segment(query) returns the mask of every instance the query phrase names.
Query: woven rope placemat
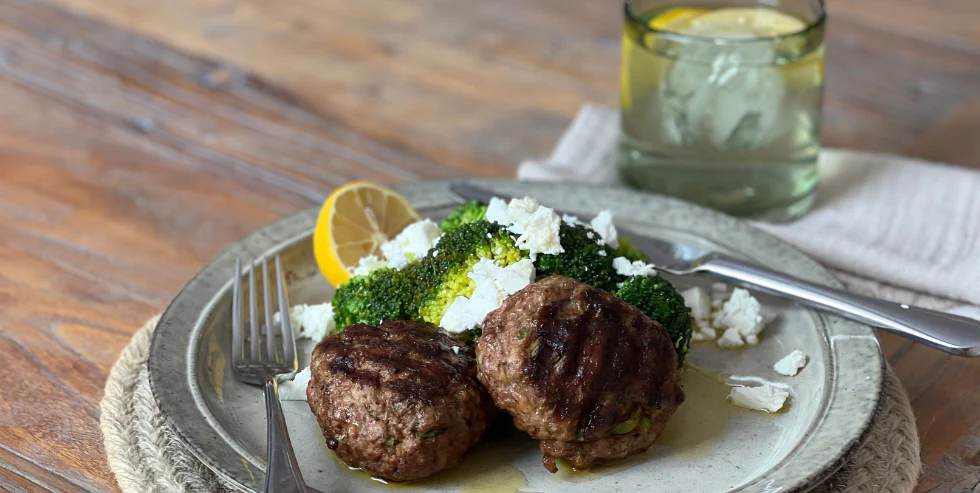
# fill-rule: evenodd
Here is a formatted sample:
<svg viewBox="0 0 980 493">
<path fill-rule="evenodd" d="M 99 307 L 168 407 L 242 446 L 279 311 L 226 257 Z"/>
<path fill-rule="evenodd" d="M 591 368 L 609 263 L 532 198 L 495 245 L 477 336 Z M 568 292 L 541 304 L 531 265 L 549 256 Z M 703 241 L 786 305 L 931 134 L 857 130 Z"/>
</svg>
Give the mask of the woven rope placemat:
<svg viewBox="0 0 980 493">
<path fill-rule="evenodd" d="M 173 431 L 166 426 L 164 418 L 156 404 L 149 385 L 147 362 L 151 340 L 159 317 L 154 317 L 138 330 L 111 370 L 101 405 L 101 425 L 109 464 L 123 493 L 196 493 L 231 492 L 236 490 L 223 482 L 185 449 Z M 914 419 L 906 393 L 894 373 L 888 369 L 886 400 L 866 440 L 859 448 L 854 458 L 824 484 L 815 489 L 814 493 L 911 493 L 920 474 L 919 442 Z"/>
</svg>

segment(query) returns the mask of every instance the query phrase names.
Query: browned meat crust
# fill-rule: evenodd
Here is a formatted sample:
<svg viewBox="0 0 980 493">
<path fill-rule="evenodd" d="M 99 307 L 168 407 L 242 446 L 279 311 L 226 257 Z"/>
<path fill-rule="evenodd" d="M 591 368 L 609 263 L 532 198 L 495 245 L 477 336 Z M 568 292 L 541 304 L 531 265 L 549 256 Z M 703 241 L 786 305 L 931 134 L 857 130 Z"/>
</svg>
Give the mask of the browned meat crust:
<svg viewBox="0 0 980 493">
<path fill-rule="evenodd" d="M 684 400 L 676 354 L 666 330 L 634 307 L 623 302 L 610 293 L 566 277 L 552 276 L 529 286 L 507 298 L 501 307 L 487 315 L 476 350 L 478 377 L 489 391 L 496 405 L 513 416 L 515 425 L 540 441 L 545 467 L 556 472 L 555 458 L 563 458 L 576 468 L 585 468 L 596 462 L 613 460 L 646 450 L 662 431 L 671 415 Z"/>
<path fill-rule="evenodd" d="M 312 354 L 311 379 L 307 389 L 308 401 L 330 446 L 347 465 L 360 468 L 374 476 L 388 480 L 403 481 L 425 477 L 453 464 L 482 437 L 489 416 L 496 412 L 476 376 L 473 351 L 430 324 L 400 321 L 383 323 L 379 326 L 355 325 L 319 343 Z"/>
</svg>

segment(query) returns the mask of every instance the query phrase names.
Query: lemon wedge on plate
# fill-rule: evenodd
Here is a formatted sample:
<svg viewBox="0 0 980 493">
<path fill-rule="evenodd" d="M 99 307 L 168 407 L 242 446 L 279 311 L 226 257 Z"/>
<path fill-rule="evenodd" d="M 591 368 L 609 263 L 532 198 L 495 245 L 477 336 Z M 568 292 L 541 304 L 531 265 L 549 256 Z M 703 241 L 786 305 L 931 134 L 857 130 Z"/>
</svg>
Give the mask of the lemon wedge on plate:
<svg viewBox="0 0 980 493">
<path fill-rule="evenodd" d="M 336 287 L 352 278 L 351 272 L 362 257 L 369 255 L 381 255 L 381 245 L 394 237 L 407 226 L 422 219 L 411 204 L 402 194 L 378 184 L 360 181 L 348 184 L 334 191 L 325 202 L 318 216 L 313 237 L 315 257 L 319 268 L 328 281 Z"/>
</svg>

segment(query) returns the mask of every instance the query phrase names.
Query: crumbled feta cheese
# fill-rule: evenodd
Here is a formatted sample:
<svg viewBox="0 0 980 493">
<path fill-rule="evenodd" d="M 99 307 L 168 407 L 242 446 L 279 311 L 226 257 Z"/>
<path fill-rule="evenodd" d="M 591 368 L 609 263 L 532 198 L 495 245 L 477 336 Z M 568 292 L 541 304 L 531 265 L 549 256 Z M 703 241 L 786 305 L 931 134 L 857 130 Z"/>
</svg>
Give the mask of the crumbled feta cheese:
<svg viewBox="0 0 980 493">
<path fill-rule="evenodd" d="M 301 329 L 303 320 L 303 314 L 308 306 L 304 304 L 291 306 L 288 311 L 290 323 L 290 326 L 294 334 L 298 334 Z M 273 315 L 273 321 L 276 325 L 280 324 L 281 318 L 280 312 L 275 312 Z"/>
<path fill-rule="evenodd" d="M 307 305 L 301 316 L 302 324 L 300 330 L 296 332 L 297 337 L 310 339 L 317 342 L 336 331 L 336 327 L 334 318 L 333 307 L 331 303 L 325 303 L 316 305 Z"/>
<path fill-rule="evenodd" d="M 440 326 L 449 332 L 456 333 L 466 330 L 475 326 L 478 322 L 474 321 L 470 309 L 470 300 L 463 296 L 457 296 L 444 313 L 439 323 Z"/>
<path fill-rule="evenodd" d="M 601 239 L 600 244 L 604 244 L 614 248 L 618 248 L 618 234 L 615 226 L 613 222 L 613 216 L 609 210 L 603 210 L 593 219 L 590 224 L 592 228 L 600 235 Z"/>
<path fill-rule="evenodd" d="M 656 270 L 652 264 L 648 264 L 642 261 L 636 261 L 632 262 L 628 259 L 624 257 L 617 257 L 613 259 L 613 265 L 617 272 L 621 275 L 630 277 L 635 276 L 652 276 L 656 275 Z"/>
<path fill-rule="evenodd" d="M 684 300 L 686 306 L 691 309 L 691 315 L 698 324 L 706 324 L 709 320 L 711 312 L 710 300 L 705 290 L 699 287 L 693 287 L 680 293 Z"/>
<path fill-rule="evenodd" d="M 294 335 L 297 339 L 310 339 L 317 342 L 336 331 L 336 327 L 333 314 L 333 308 L 331 302 L 315 305 L 307 305 L 303 304 L 291 306 L 289 310 L 290 325 Z M 273 314 L 273 323 L 280 324 L 281 314 L 277 312 Z"/>
<path fill-rule="evenodd" d="M 487 233 L 486 236 L 488 239 L 492 239 L 493 238 L 491 233 Z"/>
<path fill-rule="evenodd" d="M 761 304 L 745 289 L 737 287 L 729 298 L 715 315 L 713 322 L 713 328 L 724 331 L 722 337 L 718 340 L 718 344 L 723 347 L 738 347 L 745 343 L 752 344 L 758 344 L 758 335 L 762 330 L 766 322 L 762 314 Z"/>
<path fill-rule="evenodd" d="M 475 289 L 469 298 L 458 296 L 447 310 L 439 324 L 449 332 L 459 332 L 473 328 L 481 324 L 486 315 L 500 306 L 506 297 L 529 285 L 535 277 L 533 262 L 529 259 L 524 259 L 506 267 L 501 267 L 489 259 L 480 259 L 466 276 L 474 281 Z"/>
<path fill-rule="evenodd" d="M 570 225 L 587 225 L 576 216 L 566 214 L 562 214 L 562 221 Z"/>
<path fill-rule="evenodd" d="M 559 232 L 561 220 L 552 209 L 540 206 L 534 198 L 514 199 L 504 208 L 503 200 L 496 198 L 492 198 L 486 214 L 487 220 L 504 225 L 511 232 L 518 235 L 514 243 L 521 249 L 528 251 L 533 261 L 538 253 L 553 254 L 559 254 L 565 252 L 560 243 Z"/>
<path fill-rule="evenodd" d="M 702 341 L 709 341 L 717 339 L 717 333 L 715 329 L 710 326 L 704 326 L 699 328 L 696 326 L 692 333 L 692 340 L 697 342 Z"/>
<path fill-rule="evenodd" d="M 509 229 L 520 235 L 514 243 L 521 249 L 535 254 L 540 253 L 557 255 L 564 252 L 559 236 L 560 220 L 553 210 L 545 207 L 540 207 L 523 222 L 515 222 Z"/>
<path fill-rule="evenodd" d="M 721 307 L 728 298 L 730 293 L 727 285 L 723 283 L 717 282 L 712 284 L 711 294 L 710 295 L 712 308 L 717 309 L 721 308 Z"/>
<path fill-rule="evenodd" d="M 512 199 L 508 205 L 507 211 L 509 215 L 511 224 L 518 228 L 530 221 L 530 218 L 542 207 L 535 199 L 528 197 L 521 199 Z M 510 227 L 510 230 L 520 234 L 523 231 Z"/>
<path fill-rule="evenodd" d="M 457 346 L 452 346 L 452 351 L 453 349 L 454 354 L 458 355 L 459 353 L 459 349 L 461 349 Z"/>
<path fill-rule="evenodd" d="M 303 401 L 307 400 L 307 396 L 306 392 L 311 376 L 311 369 L 307 367 L 296 373 L 292 381 L 283 381 L 278 383 L 279 400 L 283 401 Z"/>
<path fill-rule="evenodd" d="M 778 361 L 773 367 L 776 372 L 785 376 L 794 376 L 807 364 L 807 358 L 806 354 L 799 350 L 795 350 Z"/>
<path fill-rule="evenodd" d="M 724 331 L 721 337 L 717 339 L 718 346 L 728 349 L 744 346 L 747 341 L 742 338 L 737 329 L 731 328 Z"/>
<path fill-rule="evenodd" d="M 475 276 L 483 276 L 492 282 L 497 290 L 509 295 L 517 292 L 525 287 L 532 282 L 535 276 L 535 269 L 533 263 L 528 259 L 524 259 L 508 266 L 503 268 L 499 267 L 496 263 L 487 259 L 481 259 L 474 267 L 468 277 L 475 279 Z"/>
<path fill-rule="evenodd" d="M 431 252 L 432 257 L 434 257 L 438 256 L 439 249 L 433 249 Z"/>
<path fill-rule="evenodd" d="M 704 289 L 698 287 L 694 287 L 681 292 L 686 306 L 690 308 L 693 321 L 693 325 L 692 340 L 697 341 L 713 340 L 717 337 L 717 333 L 711 325 L 710 319 L 712 310 L 710 299 L 707 293 Z"/>
<path fill-rule="evenodd" d="M 375 255 L 368 255 L 360 259 L 358 264 L 351 272 L 353 276 L 364 276 L 369 274 L 375 270 L 382 268 L 386 266 L 386 262 L 385 262 Z"/>
<path fill-rule="evenodd" d="M 594 239 L 595 235 L 594 232 L 590 231 L 588 231 L 587 234 L 587 238 L 590 239 Z"/>
<path fill-rule="evenodd" d="M 512 222 L 508 210 L 507 202 L 499 198 L 495 197 L 491 199 L 485 214 L 486 219 L 490 222 L 501 224 L 508 227 Z"/>
<path fill-rule="evenodd" d="M 787 391 L 767 383 L 754 387 L 733 387 L 729 396 L 729 400 L 735 405 L 744 408 L 774 413 L 780 410 L 784 405 L 789 395 Z"/>
<path fill-rule="evenodd" d="M 600 256 L 607 256 L 607 254 L 605 250 L 600 250 L 596 253 Z"/>
<path fill-rule="evenodd" d="M 438 242 L 442 235 L 442 231 L 437 224 L 429 219 L 424 219 L 406 227 L 393 239 L 381 245 L 382 252 L 388 262 L 388 266 L 397 269 L 401 268 L 418 258 L 424 257 Z"/>
</svg>

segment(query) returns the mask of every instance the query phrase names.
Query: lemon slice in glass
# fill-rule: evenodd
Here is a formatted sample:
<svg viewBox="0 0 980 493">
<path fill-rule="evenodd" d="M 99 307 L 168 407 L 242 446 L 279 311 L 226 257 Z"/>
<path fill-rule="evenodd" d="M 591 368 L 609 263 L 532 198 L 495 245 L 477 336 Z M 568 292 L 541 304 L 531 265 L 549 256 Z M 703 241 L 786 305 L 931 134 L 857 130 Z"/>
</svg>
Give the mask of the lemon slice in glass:
<svg viewBox="0 0 980 493">
<path fill-rule="evenodd" d="M 677 23 L 665 28 L 686 35 L 723 38 L 763 38 L 796 33 L 804 30 L 807 26 L 801 19 L 768 7 L 732 7 L 714 10 L 686 19 L 684 23 Z"/>
<path fill-rule="evenodd" d="M 653 29 L 663 31 L 676 32 L 680 32 L 685 29 L 696 19 L 709 12 L 707 9 L 699 8 L 679 7 L 669 9 L 658 15 L 649 21 L 648 25 Z"/>
<path fill-rule="evenodd" d="M 654 66 L 663 60 L 645 50 L 653 49 L 655 34 L 651 33 L 643 33 L 642 46 L 631 40 L 628 34 L 624 32 L 621 71 L 621 102 L 623 110 L 629 110 L 632 106 L 633 93 L 631 89 L 641 93 L 652 90 L 656 83 L 655 77 L 659 70 Z M 650 28 L 660 31 L 676 31 L 684 28 L 694 19 L 709 11 L 701 8 L 678 7 L 669 9 L 649 20 L 647 24 Z M 636 86 L 631 88 L 631 78 Z"/>
</svg>

